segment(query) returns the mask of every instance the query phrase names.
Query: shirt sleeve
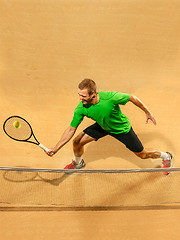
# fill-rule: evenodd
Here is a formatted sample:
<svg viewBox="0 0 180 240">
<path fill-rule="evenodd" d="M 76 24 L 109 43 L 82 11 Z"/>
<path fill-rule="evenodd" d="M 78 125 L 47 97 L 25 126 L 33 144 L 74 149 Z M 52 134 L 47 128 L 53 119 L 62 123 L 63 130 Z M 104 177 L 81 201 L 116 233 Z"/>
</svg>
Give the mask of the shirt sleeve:
<svg viewBox="0 0 180 240">
<path fill-rule="evenodd" d="M 114 103 L 117 104 L 124 105 L 128 102 L 130 98 L 130 94 L 126 93 L 115 92 L 113 98 L 112 98 Z"/>
<path fill-rule="evenodd" d="M 73 118 L 70 125 L 71 126 L 75 128 L 77 128 L 82 121 L 84 117 L 84 116 L 79 109 L 75 109 Z"/>
</svg>

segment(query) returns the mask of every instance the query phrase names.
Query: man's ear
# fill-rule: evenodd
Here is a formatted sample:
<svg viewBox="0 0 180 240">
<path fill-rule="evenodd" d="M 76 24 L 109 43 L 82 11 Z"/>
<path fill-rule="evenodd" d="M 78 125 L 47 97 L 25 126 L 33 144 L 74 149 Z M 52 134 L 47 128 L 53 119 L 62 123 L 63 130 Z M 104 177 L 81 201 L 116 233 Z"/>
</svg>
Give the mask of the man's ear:
<svg viewBox="0 0 180 240">
<path fill-rule="evenodd" d="M 95 98 L 96 96 L 95 92 L 92 93 L 92 98 Z"/>
</svg>

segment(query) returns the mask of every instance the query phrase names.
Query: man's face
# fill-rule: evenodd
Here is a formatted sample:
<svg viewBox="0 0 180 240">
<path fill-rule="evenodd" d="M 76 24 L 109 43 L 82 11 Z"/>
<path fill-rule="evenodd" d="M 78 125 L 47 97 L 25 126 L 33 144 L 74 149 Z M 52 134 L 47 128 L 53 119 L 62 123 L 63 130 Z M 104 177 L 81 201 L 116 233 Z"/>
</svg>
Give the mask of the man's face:
<svg viewBox="0 0 180 240">
<path fill-rule="evenodd" d="M 90 96 L 87 89 L 82 89 L 84 90 L 79 89 L 78 92 L 78 93 L 80 97 L 80 99 L 83 103 L 84 104 L 92 104 L 93 98 L 94 94 L 95 95 L 93 92 Z"/>
</svg>

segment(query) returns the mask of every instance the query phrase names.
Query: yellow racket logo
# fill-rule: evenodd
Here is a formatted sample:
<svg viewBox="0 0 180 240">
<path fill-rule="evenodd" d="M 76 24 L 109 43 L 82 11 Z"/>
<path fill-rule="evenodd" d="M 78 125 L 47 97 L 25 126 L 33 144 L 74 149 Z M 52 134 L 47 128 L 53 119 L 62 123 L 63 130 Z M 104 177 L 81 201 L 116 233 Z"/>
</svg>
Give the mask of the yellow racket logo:
<svg viewBox="0 0 180 240">
<path fill-rule="evenodd" d="M 21 123 L 18 121 L 14 121 L 13 124 L 14 127 L 17 128 L 21 128 Z"/>
</svg>

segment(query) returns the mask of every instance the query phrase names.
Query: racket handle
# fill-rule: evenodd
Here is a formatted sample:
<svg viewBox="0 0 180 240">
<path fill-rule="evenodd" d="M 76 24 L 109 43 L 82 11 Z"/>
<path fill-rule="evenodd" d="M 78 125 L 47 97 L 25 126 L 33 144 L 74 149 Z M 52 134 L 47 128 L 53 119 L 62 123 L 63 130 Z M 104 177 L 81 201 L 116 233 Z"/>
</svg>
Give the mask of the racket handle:
<svg viewBox="0 0 180 240">
<path fill-rule="evenodd" d="M 39 147 L 43 149 L 44 151 L 49 152 L 50 150 L 42 144 L 40 142 Z"/>
</svg>

